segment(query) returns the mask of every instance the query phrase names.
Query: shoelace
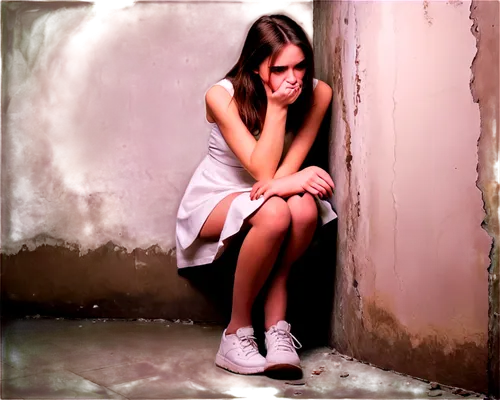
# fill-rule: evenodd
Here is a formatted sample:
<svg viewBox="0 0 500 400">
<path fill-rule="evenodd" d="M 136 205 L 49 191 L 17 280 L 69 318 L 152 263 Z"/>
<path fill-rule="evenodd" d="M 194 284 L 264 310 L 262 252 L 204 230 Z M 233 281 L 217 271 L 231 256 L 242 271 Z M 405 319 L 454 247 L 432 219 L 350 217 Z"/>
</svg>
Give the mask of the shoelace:
<svg viewBox="0 0 500 400">
<path fill-rule="evenodd" d="M 255 337 L 251 335 L 247 335 L 245 336 L 239 337 L 240 341 L 242 345 L 243 353 L 244 351 L 245 356 L 247 356 L 253 353 L 258 353 L 258 347 L 255 341 L 256 337 Z"/>
<path fill-rule="evenodd" d="M 293 348 L 298 349 L 302 347 L 301 343 L 288 331 L 275 328 L 273 328 L 272 335 L 276 337 L 276 338 L 273 344 L 277 350 L 293 351 Z"/>
</svg>

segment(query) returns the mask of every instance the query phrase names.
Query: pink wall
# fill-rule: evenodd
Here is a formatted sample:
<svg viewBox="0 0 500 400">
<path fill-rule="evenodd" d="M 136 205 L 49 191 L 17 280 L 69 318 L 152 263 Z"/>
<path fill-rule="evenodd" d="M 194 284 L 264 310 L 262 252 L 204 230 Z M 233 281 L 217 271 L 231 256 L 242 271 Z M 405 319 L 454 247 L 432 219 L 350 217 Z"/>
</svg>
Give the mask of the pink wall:
<svg viewBox="0 0 500 400">
<path fill-rule="evenodd" d="M 480 189 L 476 188 L 478 159 L 477 143 L 480 133 L 480 113 L 470 91 L 471 64 L 476 52 L 476 38 L 471 34 L 470 2 L 464 1 L 382 2 L 335 2 L 330 6 L 315 2 L 315 38 L 316 48 L 330 53 L 334 67 L 317 52 L 319 72 L 331 80 L 334 86 L 331 152 L 331 170 L 337 185 L 335 202 L 339 216 L 339 246 L 336 302 L 333 341 L 339 347 L 361 358 L 394 367 L 401 371 L 453 383 L 460 382 L 459 372 L 436 366 L 439 359 L 451 365 L 461 359 L 464 375 L 473 374 L 476 388 L 485 388 L 488 327 L 488 269 L 491 239 L 481 225 L 485 215 Z M 329 13 L 330 25 L 322 14 Z"/>
</svg>

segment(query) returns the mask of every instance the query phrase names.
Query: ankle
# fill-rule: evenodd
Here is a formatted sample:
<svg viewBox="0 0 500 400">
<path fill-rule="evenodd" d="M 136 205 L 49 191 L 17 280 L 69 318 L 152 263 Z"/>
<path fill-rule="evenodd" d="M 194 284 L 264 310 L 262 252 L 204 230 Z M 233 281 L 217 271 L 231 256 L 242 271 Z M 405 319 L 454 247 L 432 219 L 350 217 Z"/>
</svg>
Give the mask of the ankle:
<svg viewBox="0 0 500 400">
<path fill-rule="evenodd" d="M 236 334 L 237 328 L 233 329 L 234 328 L 227 327 L 226 330 L 226 335 L 235 334 Z"/>
<path fill-rule="evenodd" d="M 270 330 L 271 327 L 276 325 L 279 321 L 283 320 L 285 319 L 280 317 L 278 318 L 270 319 L 266 321 L 264 327 L 266 332 Z"/>
<path fill-rule="evenodd" d="M 252 326 L 251 323 L 249 324 L 234 323 L 230 322 L 227 327 L 226 330 L 226 335 L 232 334 L 236 334 L 237 330 L 243 327 L 250 327 Z"/>
</svg>

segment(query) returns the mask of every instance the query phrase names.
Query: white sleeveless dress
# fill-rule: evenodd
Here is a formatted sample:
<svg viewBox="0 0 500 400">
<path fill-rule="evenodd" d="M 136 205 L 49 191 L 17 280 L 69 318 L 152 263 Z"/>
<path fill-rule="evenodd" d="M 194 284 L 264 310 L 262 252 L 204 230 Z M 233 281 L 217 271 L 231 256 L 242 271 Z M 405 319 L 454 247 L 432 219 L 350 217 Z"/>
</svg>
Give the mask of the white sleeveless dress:
<svg viewBox="0 0 500 400">
<path fill-rule="evenodd" d="M 217 124 L 211 122 L 212 128 L 209 140 L 209 149 L 208 154 L 202 161 L 195 171 L 181 201 L 177 216 L 176 229 L 176 247 L 177 267 L 181 268 L 211 263 L 221 255 L 230 238 L 240 231 L 245 219 L 257 210 L 263 203 L 264 199 L 250 200 L 250 192 L 256 181 L 243 167 L 241 163 L 228 146 Z M 242 192 L 231 203 L 219 241 L 208 241 L 197 238 L 205 221 L 217 204 L 228 195 L 237 192 Z M 325 224 L 337 217 L 329 202 L 315 197 L 321 222 Z M 233 96 L 234 90 L 230 80 L 224 79 L 215 84 L 222 86 Z M 291 134 L 286 134 L 284 155 L 293 138 Z M 314 78 L 314 88 L 318 81 Z"/>
</svg>

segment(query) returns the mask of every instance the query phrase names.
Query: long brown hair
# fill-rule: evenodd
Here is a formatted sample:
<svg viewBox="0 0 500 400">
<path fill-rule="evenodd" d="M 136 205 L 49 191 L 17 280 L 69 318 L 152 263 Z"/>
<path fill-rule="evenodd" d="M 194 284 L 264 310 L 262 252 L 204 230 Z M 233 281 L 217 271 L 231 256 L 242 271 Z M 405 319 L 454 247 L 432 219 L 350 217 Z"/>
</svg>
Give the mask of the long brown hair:
<svg viewBox="0 0 500 400">
<path fill-rule="evenodd" d="M 294 44 L 301 49 L 305 57 L 306 66 L 302 90 L 297 100 L 288 107 L 286 130 L 296 133 L 302 124 L 312 105 L 313 97 L 313 82 L 314 64 L 312 47 L 304 31 L 295 21 L 284 15 L 261 16 L 251 27 L 248 33 L 239 60 L 225 76 L 232 82 L 234 89 L 234 99 L 237 104 L 240 116 L 250 132 L 261 131 L 263 126 L 267 105 L 267 98 L 264 86 L 259 75 L 254 72 L 267 57 L 271 57 L 272 64 L 280 51 L 288 44 Z"/>
</svg>

